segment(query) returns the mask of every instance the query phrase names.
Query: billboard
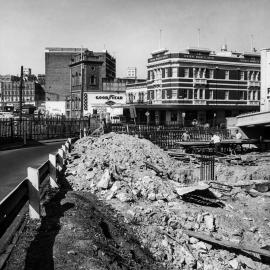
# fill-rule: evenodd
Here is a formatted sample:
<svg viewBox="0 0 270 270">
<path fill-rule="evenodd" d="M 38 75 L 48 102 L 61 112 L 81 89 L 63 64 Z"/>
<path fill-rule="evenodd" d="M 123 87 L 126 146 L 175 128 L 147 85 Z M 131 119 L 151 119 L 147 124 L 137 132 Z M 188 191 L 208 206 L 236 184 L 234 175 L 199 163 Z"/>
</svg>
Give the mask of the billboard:
<svg viewBox="0 0 270 270">
<path fill-rule="evenodd" d="M 84 115 L 97 113 L 98 114 L 110 114 L 110 116 L 121 115 L 123 114 L 123 105 L 126 104 L 126 94 L 124 93 L 111 93 L 98 92 L 96 93 L 85 93 L 84 96 Z"/>
</svg>

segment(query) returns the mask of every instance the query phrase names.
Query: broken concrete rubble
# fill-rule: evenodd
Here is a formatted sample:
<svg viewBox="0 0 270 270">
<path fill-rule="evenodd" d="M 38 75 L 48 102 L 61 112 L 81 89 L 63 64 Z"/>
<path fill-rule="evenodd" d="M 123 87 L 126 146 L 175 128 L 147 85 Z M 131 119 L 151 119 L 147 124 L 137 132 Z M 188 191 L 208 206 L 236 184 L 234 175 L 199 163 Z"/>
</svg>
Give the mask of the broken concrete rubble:
<svg viewBox="0 0 270 270">
<path fill-rule="evenodd" d="M 165 269 L 239 269 L 243 266 L 251 267 L 252 263 L 239 256 L 232 250 L 228 251 L 220 246 L 213 245 L 206 241 L 186 233 L 186 231 L 200 232 L 220 242 L 225 241 L 235 244 L 252 241 L 250 239 L 253 235 L 254 247 L 260 248 L 263 239 L 270 238 L 269 233 L 270 229 L 267 224 L 268 220 L 263 220 L 267 212 L 268 206 L 267 202 L 259 202 L 259 197 L 250 197 L 245 190 L 239 187 L 233 187 L 239 179 L 231 167 L 227 173 L 225 164 L 219 164 L 220 171 L 216 173 L 221 177 L 221 171 L 225 173 L 226 177 L 222 176 L 221 183 L 231 184 L 232 188 L 229 192 L 217 190 L 215 194 L 220 193 L 219 199 L 224 199 L 226 207 L 222 209 L 184 202 L 180 199 L 185 195 L 196 190 L 212 190 L 209 183 L 203 184 L 200 189 L 197 164 L 193 168 L 193 164 L 175 160 L 162 150 L 147 140 L 126 135 L 110 133 L 97 138 L 85 138 L 75 143 L 76 163 L 70 162 L 67 167 L 67 175 L 72 173 L 72 177 L 66 177 L 74 190 L 86 190 L 94 193 L 101 199 L 105 199 L 113 208 L 118 210 L 125 218 L 125 222 L 137 232 L 142 246 L 147 246 L 156 260 L 163 263 Z M 270 266 L 260 262 L 256 262 L 257 268 L 266 270 Z M 261 236 L 255 237 L 258 230 L 263 232 Z M 243 220 L 244 214 L 249 216 L 248 220 Z M 246 163 L 249 159 L 242 158 Z M 224 193 L 228 194 L 225 201 Z"/>
</svg>

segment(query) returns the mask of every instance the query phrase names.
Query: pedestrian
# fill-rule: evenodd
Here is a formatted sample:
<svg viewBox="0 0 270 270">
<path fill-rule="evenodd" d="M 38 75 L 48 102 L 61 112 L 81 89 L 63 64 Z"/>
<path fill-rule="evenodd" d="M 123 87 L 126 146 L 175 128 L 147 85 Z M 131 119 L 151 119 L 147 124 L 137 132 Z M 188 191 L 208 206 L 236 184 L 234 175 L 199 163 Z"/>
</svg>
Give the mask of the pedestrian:
<svg viewBox="0 0 270 270">
<path fill-rule="evenodd" d="M 236 140 L 241 140 L 242 139 L 242 135 L 237 129 L 236 132 L 235 136 Z"/>
<path fill-rule="evenodd" d="M 214 148 L 216 153 L 220 151 L 221 141 L 221 139 L 219 135 L 217 134 L 219 133 L 215 133 L 210 135 L 212 135 L 212 136 L 210 140 L 211 141 L 209 142 L 214 144 Z"/>
<path fill-rule="evenodd" d="M 181 137 L 182 141 L 189 141 L 190 139 L 190 137 L 189 132 L 185 130 Z"/>
</svg>

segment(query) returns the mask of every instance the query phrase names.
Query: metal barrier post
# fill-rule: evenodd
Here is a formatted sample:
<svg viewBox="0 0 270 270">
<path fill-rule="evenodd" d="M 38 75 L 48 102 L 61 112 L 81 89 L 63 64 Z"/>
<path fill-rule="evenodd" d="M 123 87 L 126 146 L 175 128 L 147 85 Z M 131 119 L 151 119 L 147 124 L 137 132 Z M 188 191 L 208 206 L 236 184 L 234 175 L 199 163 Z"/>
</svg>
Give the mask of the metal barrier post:
<svg viewBox="0 0 270 270">
<path fill-rule="evenodd" d="M 40 201 L 39 182 L 39 171 L 36 169 L 29 167 L 27 169 L 27 177 L 29 181 L 28 183 L 29 201 L 29 215 L 31 219 L 40 219 Z"/>
</svg>

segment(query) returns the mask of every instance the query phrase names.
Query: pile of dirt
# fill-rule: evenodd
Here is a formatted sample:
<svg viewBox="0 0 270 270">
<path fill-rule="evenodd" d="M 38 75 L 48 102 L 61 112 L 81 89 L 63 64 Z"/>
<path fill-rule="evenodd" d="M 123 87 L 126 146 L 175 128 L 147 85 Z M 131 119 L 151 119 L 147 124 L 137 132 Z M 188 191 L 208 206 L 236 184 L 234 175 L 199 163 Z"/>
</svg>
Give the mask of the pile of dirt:
<svg viewBox="0 0 270 270">
<path fill-rule="evenodd" d="M 128 202 L 135 201 L 141 198 L 153 201 L 158 200 L 163 200 L 170 201 L 176 198 L 175 186 L 171 180 L 182 183 L 193 181 L 191 171 L 181 166 L 181 163 L 172 159 L 162 150 L 157 146 L 147 140 L 138 138 L 123 134 L 109 133 L 98 138 L 86 137 L 76 142 L 70 164 L 67 166 L 67 179 L 76 191 L 87 190 L 99 194 L 102 198 L 111 199 L 115 197 L 124 202 Z"/>
<path fill-rule="evenodd" d="M 165 269 L 201 269 L 205 270 L 228 269 L 269 269 L 269 265 L 261 260 L 259 256 L 241 251 L 241 248 L 237 250 L 225 248 L 203 241 L 189 234 L 191 232 L 196 232 L 220 241 L 228 241 L 240 246 L 245 245 L 260 248 L 270 245 L 270 217 L 269 212 L 270 200 L 266 197 L 252 197 L 240 188 L 228 197 L 224 202 L 225 208 L 216 208 L 194 204 L 184 202 L 177 191 L 184 185 L 194 185 L 198 180 L 195 174 L 199 169 L 190 167 L 169 157 L 163 150 L 146 140 L 126 135 L 112 133 L 96 138 L 88 137 L 78 141 L 75 145 L 67 166 L 66 177 L 74 190 L 95 193 L 100 200 L 104 200 L 123 217 L 124 221 L 137 236 L 142 247 L 150 251 L 156 262 L 162 264 Z M 218 169 L 219 176 L 223 167 Z"/>
<path fill-rule="evenodd" d="M 256 153 L 252 154 L 248 154 L 236 157 L 229 157 L 225 158 L 223 162 L 218 162 L 215 171 L 216 171 L 216 175 L 220 182 L 228 182 L 232 184 L 239 182 L 247 182 L 247 184 L 249 180 L 266 180 L 270 179 L 270 166 L 269 168 L 270 160 L 270 154 L 258 154 Z"/>
</svg>

